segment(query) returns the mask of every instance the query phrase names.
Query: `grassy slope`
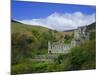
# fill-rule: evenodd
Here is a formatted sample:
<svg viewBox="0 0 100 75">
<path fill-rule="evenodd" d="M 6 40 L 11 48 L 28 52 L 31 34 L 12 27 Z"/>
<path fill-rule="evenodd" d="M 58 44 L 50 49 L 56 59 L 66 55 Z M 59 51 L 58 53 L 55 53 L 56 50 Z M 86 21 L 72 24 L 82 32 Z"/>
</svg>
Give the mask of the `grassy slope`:
<svg viewBox="0 0 100 75">
<path fill-rule="evenodd" d="M 39 32 L 48 32 L 50 29 L 44 27 L 36 26 L 28 25 L 16 22 L 17 21 L 12 21 L 11 27 L 11 31 L 12 33 L 21 32 L 32 32 L 32 30 L 35 30 Z M 55 35 L 56 39 L 61 40 L 61 36 L 62 38 L 66 35 L 67 35 L 71 36 L 73 33 L 73 31 L 59 32 L 54 33 L 54 32 L 55 31 L 51 30 L 54 34 L 54 37 Z"/>
<path fill-rule="evenodd" d="M 33 30 L 44 31 L 42 32 L 47 31 L 48 31 L 48 29 L 44 27 L 37 26 L 33 26 L 24 24 L 13 22 L 12 21 L 11 27 L 11 31 L 12 33 L 19 32 L 31 32 Z"/>
</svg>

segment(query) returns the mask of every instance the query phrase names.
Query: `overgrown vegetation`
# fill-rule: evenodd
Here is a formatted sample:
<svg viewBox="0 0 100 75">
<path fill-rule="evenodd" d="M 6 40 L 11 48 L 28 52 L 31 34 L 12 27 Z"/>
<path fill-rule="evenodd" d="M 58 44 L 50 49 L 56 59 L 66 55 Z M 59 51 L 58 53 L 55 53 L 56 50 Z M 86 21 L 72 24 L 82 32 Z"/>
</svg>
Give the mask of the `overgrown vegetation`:
<svg viewBox="0 0 100 75">
<path fill-rule="evenodd" d="M 57 41 L 61 39 L 61 37 L 63 38 L 65 43 L 69 43 L 73 37 L 73 33 L 72 32 L 69 36 L 67 33 L 68 32 L 61 33 L 60 31 L 60 33 L 56 31 L 50 30 L 46 28 L 34 26 L 23 25 L 23 24 L 16 22 L 12 22 L 12 35 L 11 33 L 12 41 L 12 54 L 11 59 L 12 57 L 11 63 L 12 61 L 11 67 L 12 75 L 18 74 L 29 73 L 33 73 L 48 72 L 63 71 L 80 70 L 95 69 L 96 67 L 96 45 L 95 47 L 96 42 L 96 38 L 95 34 L 96 32 L 95 27 L 95 23 L 91 25 L 88 27 L 90 32 L 90 36 L 89 39 L 91 39 L 83 44 L 80 44 L 79 46 L 72 48 L 68 54 L 59 54 L 57 58 L 53 58 L 53 61 L 37 61 L 33 60 L 34 56 L 36 55 L 47 54 L 48 45 L 48 41 L 50 40 L 53 41 Z"/>
</svg>

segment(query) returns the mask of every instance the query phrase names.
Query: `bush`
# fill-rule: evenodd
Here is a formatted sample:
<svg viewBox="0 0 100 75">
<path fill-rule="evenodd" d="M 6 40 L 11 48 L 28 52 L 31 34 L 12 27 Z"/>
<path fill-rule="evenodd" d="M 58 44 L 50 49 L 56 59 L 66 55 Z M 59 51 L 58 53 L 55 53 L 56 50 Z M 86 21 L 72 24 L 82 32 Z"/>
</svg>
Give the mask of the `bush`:
<svg viewBox="0 0 100 75">
<path fill-rule="evenodd" d="M 11 71 L 12 69 L 11 73 L 12 71 L 12 75 L 19 74 L 29 73 L 32 72 L 32 68 L 30 64 L 20 63 L 22 64 L 19 64 L 13 65 Z"/>
<path fill-rule="evenodd" d="M 12 36 L 12 57 L 11 55 L 12 59 L 12 64 L 16 64 L 16 63 L 21 62 L 19 61 L 24 59 L 25 58 L 33 56 L 32 55 L 33 49 L 37 49 L 38 48 L 37 45 L 38 47 L 38 42 L 36 38 L 30 33 L 26 33 L 25 31 L 25 33 L 21 33 L 17 32 L 18 33 L 13 33 Z M 18 62 L 16 62 L 16 61 L 17 61 Z"/>
<path fill-rule="evenodd" d="M 63 64 L 66 65 L 65 68 L 65 70 L 75 70 L 88 69 L 95 69 L 95 40 L 91 40 L 93 41 L 86 42 L 85 44 L 81 44 L 80 46 L 73 48 L 69 54 L 67 55 L 66 59 L 65 59 Z"/>
<path fill-rule="evenodd" d="M 14 65 L 12 65 L 12 69 L 10 70 L 12 70 L 12 74 L 14 75 L 15 74 L 19 74 L 30 73 L 34 73 L 47 72 L 47 68 L 48 64 L 47 62 L 37 62 L 33 61 L 35 62 L 31 61 L 32 62 L 28 61 L 26 62 L 21 63 Z"/>
</svg>

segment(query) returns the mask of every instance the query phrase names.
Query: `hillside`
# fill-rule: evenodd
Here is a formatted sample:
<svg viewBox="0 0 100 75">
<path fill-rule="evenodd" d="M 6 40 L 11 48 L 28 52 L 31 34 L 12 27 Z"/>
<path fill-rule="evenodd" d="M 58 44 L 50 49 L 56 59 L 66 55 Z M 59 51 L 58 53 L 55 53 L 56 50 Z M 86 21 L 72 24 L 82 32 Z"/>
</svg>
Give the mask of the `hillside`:
<svg viewBox="0 0 100 75">
<path fill-rule="evenodd" d="M 19 32 L 31 32 L 33 30 L 44 31 L 42 32 L 47 31 L 50 29 L 44 27 L 36 26 L 29 25 L 23 24 L 19 22 L 12 20 L 11 25 L 11 31 L 12 33 Z"/>
<path fill-rule="evenodd" d="M 92 31 L 90 30 L 96 30 L 96 22 L 93 23 L 89 25 L 88 26 L 88 30 Z"/>
<path fill-rule="evenodd" d="M 44 33 L 51 33 L 48 35 L 53 35 L 54 36 L 56 40 L 63 40 L 65 36 L 73 36 L 73 33 L 75 29 L 70 30 L 61 32 L 54 30 L 49 29 L 44 27 L 38 26 L 37 26 L 33 25 L 35 26 L 23 24 L 19 22 L 12 20 L 11 27 L 11 31 L 12 33 L 21 32 L 33 32 L 33 34 L 35 30 L 35 32 Z M 97 23 L 93 23 L 89 25 L 88 25 L 87 29 L 88 27 L 88 31 L 92 31 L 91 30 L 93 31 L 94 30 L 95 32 L 96 24 Z"/>
<path fill-rule="evenodd" d="M 12 20 L 11 27 L 11 31 L 12 33 L 21 32 L 21 33 L 24 32 L 25 34 L 25 32 L 29 33 L 27 32 L 31 33 L 34 32 L 32 33 L 37 32 L 39 32 L 41 34 L 42 33 L 46 33 L 52 36 L 54 36 L 55 39 L 61 41 L 59 40 L 63 40 L 65 36 L 72 36 L 73 34 L 73 30 L 69 31 L 59 32 L 55 30 L 52 30 L 44 27 L 38 26 L 37 26 L 33 25 L 35 26 L 23 24 L 19 22 Z"/>
</svg>

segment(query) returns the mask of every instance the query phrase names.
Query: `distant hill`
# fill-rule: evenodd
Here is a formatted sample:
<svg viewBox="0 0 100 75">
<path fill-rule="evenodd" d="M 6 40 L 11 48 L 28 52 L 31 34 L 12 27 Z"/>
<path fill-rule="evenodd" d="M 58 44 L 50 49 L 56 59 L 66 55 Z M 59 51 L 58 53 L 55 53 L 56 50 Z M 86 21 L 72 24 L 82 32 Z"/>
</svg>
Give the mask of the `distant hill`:
<svg viewBox="0 0 100 75">
<path fill-rule="evenodd" d="M 11 22 L 18 23 L 23 24 L 19 22 L 14 20 L 11 20 Z"/>
<path fill-rule="evenodd" d="M 88 30 L 91 30 L 96 29 L 96 22 L 93 23 L 89 25 L 87 25 Z M 67 30 L 62 32 L 72 32 L 76 29 L 71 29 L 73 30 Z"/>
<path fill-rule="evenodd" d="M 31 34 L 33 30 L 34 31 L 40 33 L 41 35 L 46 34 L 50 33 L 48 34 L 52 36 L 55 37 L 56 40 L 64 40 L 62 39 L 66 36 L 65 35 L 71 36 L 73 34 L 73 30 L 61 32 L 54 30 L 49 29 L 44 27 L 39 26 L 35 26 L 31 25 L 23 24 L 19 22 L 12 20 L 11 25 L 11 31 L 12 33 L 21 32 L 21 33 L 24 32 L 31 32 Z"/>
<path fill-rule="evenodd" d="M 88 26 L 88 30 L 96 30 L 96 22 L 93 23 L 89 25 Z"/>
<path fill-rule="evenodd" d="M 52 29 L 49 29 L 45 27 L 34 25 L 35 26 L 31 25 L 23 24 L 23 23 L 13 20 L 11 20 L 12 24 L 12 32 L 15 31 L 15 32 L 18 31 L 29 31 L 35 28 L 35 29 L 44 30 L 50 30 Z M 96 22 L 93 23 L 89 25 L 88 24 L 88 28 L 89 30 L 97 28 L 96 27 Z M 61 31 L 62 32 L 72 32 L 76 29 L 71 29 L 73 30 L 69 30 Z M 52 31 L 56 31 L 54 30 L 52 30 Z M 16 27 L 16 25 L 17 25 L 17 26 Z"/>
<path fill-rule="evenodd" d="M 37 26 L 35 26 L 23 24 L 19 22 L 12 20 L 11 21 L 11 31 L 12 33 L 19 32 L 31 32 L 32 30 L 36 30 L 44 32 L 50 30 L 48 28 Z"/>
</svg>

